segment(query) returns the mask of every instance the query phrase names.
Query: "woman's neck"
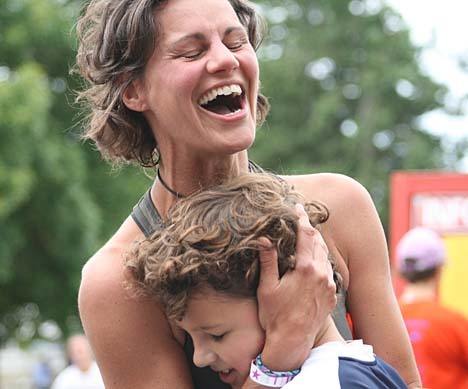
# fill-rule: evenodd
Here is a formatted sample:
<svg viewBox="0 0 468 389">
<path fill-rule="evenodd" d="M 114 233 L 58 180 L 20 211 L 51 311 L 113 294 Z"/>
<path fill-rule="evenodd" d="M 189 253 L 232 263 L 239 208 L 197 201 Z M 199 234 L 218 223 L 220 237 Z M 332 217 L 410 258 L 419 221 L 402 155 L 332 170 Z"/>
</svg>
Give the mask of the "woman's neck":
<svg viewBox="0 0 468 389">
<path fill-rule="evenodd" d="M 178 199 L 171 191 L 179 193 L 179 199 L 195 192 L 221 183 L 227 178 L 237 176 L 248 171 L 248 159 L 247 152 L 245 151 L 231 156 L 215 157 L 209 159 L 203 158 L 189 160 L 183 156 L 177 159 L 162 158 L 162 162 L 159 167 L 159 174 L 163 182 L 162 184 L 160 179 L 156 178 L 151 189 L 151 196 L 160 214 L 164 217 L 169 209 Z M 167 185 L 171 190 L 166 189 Z"/>
</svg>

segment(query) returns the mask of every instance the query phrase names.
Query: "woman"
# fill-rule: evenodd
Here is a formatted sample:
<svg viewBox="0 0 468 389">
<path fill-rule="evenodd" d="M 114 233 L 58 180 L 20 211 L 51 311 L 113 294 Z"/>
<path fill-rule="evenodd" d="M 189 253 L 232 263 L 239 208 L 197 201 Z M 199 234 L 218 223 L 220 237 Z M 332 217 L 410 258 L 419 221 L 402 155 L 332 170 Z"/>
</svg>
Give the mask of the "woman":
<svg viewBox="0 0 468 389">
<path fill-rule="evenodd" d="M 109 242 L 90 259 L 84 269 L 79 298 L 80 312 L 84 327 L 95 352 L 107 388 L 192 388 L 200 372 L 195 368 L 190 372 L 184 351 L 185 335 L 170 326 L 160 307 L 149 301 L 132 299 L 126 294 L 123 256 L 132 243 L 155 229 L 170 207 L 178 198 L 258 167 L 248 162 L 247 151 L 254 141 L 256 125 L 265 118 L 268 108 L 267 100 L 259 94 L 259 70 L 254 48 L 259 44 L 260 32 L 254 11 L 246 2 L 239 0 L 159 0 L 92 0 L 78 26 L 80 45 L 77 60 L 80 71 L 91 87 L 81 95 L 91 104 L 92 118 L 85 136 L 94 140 L 103 154 L 111 159 L 135 160 L 145 167 L 158 165 L 158 177 L 131 217 L 126 220 Z M 395 367 L 410 386 L 419 386 L 419 380 L 406 334 L 391 286 L 386 245 L 381 225 L 369 195 L 362 186 L 347 177 L 327 174 L 284 177 L 308 199 L 315 199 L 326 203 L 332 215 L 321 230 L 328 247 L 334 257 L 348 293 L 347 304 L 353 319 L 356 336 L 373 345 L 377 354 Z M 326 262 L 314 259 L 311 226 L 299 230 L 297 253 L 304 265 L 276 280 L 271 277 L 276 266 L 276 251 L 266 246 L 261 253 L 261 282 L 259 288 L 260 320 L 266 332 L 266 340 L 262 355 L 265 363 L 271 370 L 291 370 L 301 365 L 314 341 L 317 330 L 315 322 L 321 323 L 335 302 L 331 271 Z M 207 384 L 202 377 L 203 387 L 216 388 L 218 384 Z M 247 381 L 245 388 L 257 386 Z"/>
</svg>

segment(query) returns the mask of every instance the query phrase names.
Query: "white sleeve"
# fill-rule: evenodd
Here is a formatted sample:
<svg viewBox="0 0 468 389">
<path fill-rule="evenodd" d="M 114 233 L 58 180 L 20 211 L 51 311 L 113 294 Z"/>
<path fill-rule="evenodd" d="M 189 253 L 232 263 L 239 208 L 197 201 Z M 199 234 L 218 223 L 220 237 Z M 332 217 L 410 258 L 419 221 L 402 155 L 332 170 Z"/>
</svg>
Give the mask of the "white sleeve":
<svg viewBox="0 0 468 389">
<path fill-rule="evenodd" d="M 322 358 L 324 359 L 307 360 L 302 367 L 300 373 L 291 381 L 284 386 L 283 389 L 309 389 L 313 387 L 320 388 L 335 389 L 339 389 L 341 388 L 338 371 L 339 367 L 339 362 L 338 358 Z"/>
</svg>

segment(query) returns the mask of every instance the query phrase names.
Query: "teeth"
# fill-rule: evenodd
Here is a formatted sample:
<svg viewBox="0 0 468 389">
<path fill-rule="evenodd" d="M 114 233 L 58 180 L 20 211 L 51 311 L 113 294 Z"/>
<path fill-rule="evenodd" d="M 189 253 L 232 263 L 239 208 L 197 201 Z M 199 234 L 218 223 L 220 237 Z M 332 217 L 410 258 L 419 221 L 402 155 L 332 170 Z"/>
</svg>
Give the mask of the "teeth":
<svg viewBox="0 0 468 389">
<path fill-rule="evenodd" d="M 234 111 L 224 115 L 224 116 L 228 116 L 233 115 L 241 111 L 241 109 L 238 109 Z"/>
<path fill-rule="evenodd" d="M 223 95 L 233 95 L 237 96 L 242 94 L 242 90 L 240 86 L 236 84 L 231 85 L 213 89 L 204 94 L 199 100 L 198 103 L 200 105 L 204 105 L 213 100 L 218 96 Z"/>
</svg>

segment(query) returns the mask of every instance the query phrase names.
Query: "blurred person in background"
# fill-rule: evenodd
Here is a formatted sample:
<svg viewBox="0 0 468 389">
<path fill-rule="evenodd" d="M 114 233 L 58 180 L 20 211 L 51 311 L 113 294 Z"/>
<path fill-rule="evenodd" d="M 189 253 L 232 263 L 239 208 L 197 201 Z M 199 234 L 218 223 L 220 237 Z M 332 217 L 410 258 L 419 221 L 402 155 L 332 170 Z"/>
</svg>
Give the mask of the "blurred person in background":
<svg viewBox="0 0 468 389">
<path fill-rule="evenodd" d="M 104 389 L 105 387 L 88 341 L 86 337 L 81 334 L 77 334 L 70 337 L 67 342 L 67 354 L 71 364 L 63 370 L 57 377 L 52 385 L 52 389 Z"/>
<path fill-rule="evenodd" d="M 401 310 L 407 327 L 414 350 L 423 385 L 429 389 L 468 388 L 468 320 L 460 314 L 441 305 L 438 299 L 438 290 L 443 267 L 446 261 L 446 253 L 443 241 L 437 233 L 430 229 L 421 227 L 417 227 L 407 232 L 397 245 L 396 252 L 397 265 L 399 273 L 408 282 L 400 298 Z"/>
<path fill-rule="evenodd" d="M 35 366 L 32 373 L 33 387 L 35 389 L 49 389 L 52 383 L 53 377 L 52 369 L 44 356 L 41 356 L 40 360 Z"/>
</svg>

